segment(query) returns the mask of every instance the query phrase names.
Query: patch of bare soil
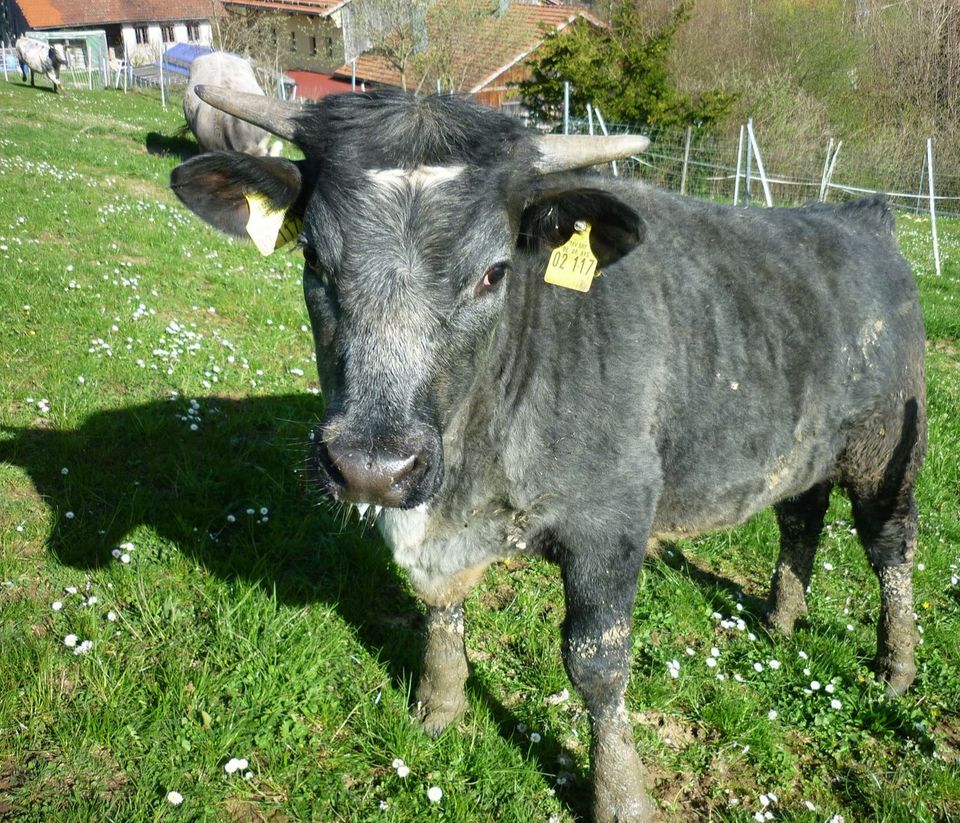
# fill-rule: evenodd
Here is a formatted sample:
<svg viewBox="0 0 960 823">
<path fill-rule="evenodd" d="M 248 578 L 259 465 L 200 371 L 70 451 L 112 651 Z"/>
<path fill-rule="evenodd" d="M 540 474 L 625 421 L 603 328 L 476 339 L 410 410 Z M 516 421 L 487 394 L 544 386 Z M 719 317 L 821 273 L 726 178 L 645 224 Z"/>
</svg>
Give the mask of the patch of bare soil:
<svg viewBox="0 0 960 823">
<path fill-rule="evenodd" d="M 276 807 L 265 807 L 262 802 L 256 800 L 239 798 L 228 798 L 225 803 L 226 818 L 234 823 L 285 823 L 291 820 L 282 810 Z"/>
<path fill-rule="evenodd" d="M 753 772 L 746 763 L 729 757 L 730 752 L 716 752 L 703 772 L 697 773 L 684 769 L 676 770 L 671 772 L 661 771 L 652 775 L 655 783 L 654 794 L 661 807 L 663 820 L 672 823 L 687 823 L 691 821 L 712 820 L 728 815 L 736 808 L 746 809 L 754 804 L 760 792 L 753 779 Z"/>
<path fill-rule="evenodd" d="M 953 341 L 945 339 L 927 340 L 927 349 L 930 351 L 945 354 L 954 357 L 960 357 L 960 347 Z"/>
<path fill-rule="evenodd" d="M 698 726 L 686 722 L 681 718 L 650 710 L 631 713 L 631 717 L 635 725 L 652 729 L 666 746 L 676 751 L 680 751 L 695 742 L 708 740 L 708 734 Z"/>
</svg>

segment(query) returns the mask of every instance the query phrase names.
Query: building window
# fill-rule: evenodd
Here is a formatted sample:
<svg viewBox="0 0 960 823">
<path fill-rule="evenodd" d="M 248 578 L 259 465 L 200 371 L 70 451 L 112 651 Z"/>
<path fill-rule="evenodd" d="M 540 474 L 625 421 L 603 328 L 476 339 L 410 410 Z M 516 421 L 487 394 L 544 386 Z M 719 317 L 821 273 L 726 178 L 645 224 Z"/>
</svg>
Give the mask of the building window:
<svg viewBox="0 0 960 823">
<path fill-rule="evenodd" d="M 161 30 L 162 42 L 167 43 L 174 42 L 174 29 L 172 25 L 166 25 L 161 26 Z"/>
<path fill-rule="evenodd" d="M 195 22 L 191 22 L 186 24 L 187 32 L 187 39 L 190 41 L 200 41 L 200 28 L 199 24 Z"/>
<path fill-rule="evenodd" d="M 295 31 L 290 31 L 290 49 L 292 53 L 297 53 L 297 37 Z"/>
<path fill-rule="evenodd" d="M 310 43 L 310 54 L 314 56 L 318 55 L 318 45 L 316 36 L 311 35 L 309 39 Z"/>
<path fill-rule="evenodd" d="M 148 30 L 146 26 L 135 26 L 134 29 L 136 43 L 142 45 L 148 44 Z"/>
</svg>

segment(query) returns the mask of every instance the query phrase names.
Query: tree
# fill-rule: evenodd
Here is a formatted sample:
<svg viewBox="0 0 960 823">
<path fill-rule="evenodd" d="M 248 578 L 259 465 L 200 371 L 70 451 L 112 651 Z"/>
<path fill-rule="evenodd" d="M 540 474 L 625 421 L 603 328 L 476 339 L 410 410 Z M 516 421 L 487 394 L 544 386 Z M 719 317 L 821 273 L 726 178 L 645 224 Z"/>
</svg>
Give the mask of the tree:
<svg viewBox="0 0 960 823">
<path fill-rule="evenodd" d="M 408 76 L 415 56 L 427 49 L 426 16 L 430 0 L 356 0 L 352 5 L 352 19 L 356 37 L 355 49 L 358 54 L 369 49 L 383 56 L 399 72 L 402 89 L 407 90 Z"/>
<path fill-rule="evenodd" d="M 609 27 L 600 28 L 580 22 L 566 30 L 549 34 L 531 63 L 531 78 L 517 84 L 525 103 L 535 114 L 555 120 L 562 111 L 564 81 L 571 82 L 571 106 L 582 111 L 588 102 L 598 107 L 609 120 L 656 125 L 679 125 L 702 124 L 722 118 L 733 102 L 734 96 L 716 89 L 701 92 L 695 99 L 677 92 L 669 82 L 667 62 L 678 31 L 691 14 L 693 0 L 684 0 L 671 14 L 667 23 L 652 32 L 647 32 L 638 11 L 631 2 L 622 2 L 613 10 Z"/>
<path fill-rule="evenodd" d="M 214 15 L 214 39 L 217 50 L 232 52 L 252 60 L 258 80 L 268 94 L 273 94 L 276 90 L 278 72 L 290 63 L 292 55 L 288 15 L 272 12 L 243 10 L 239 12 L 229 11 Z"/>
</svg>

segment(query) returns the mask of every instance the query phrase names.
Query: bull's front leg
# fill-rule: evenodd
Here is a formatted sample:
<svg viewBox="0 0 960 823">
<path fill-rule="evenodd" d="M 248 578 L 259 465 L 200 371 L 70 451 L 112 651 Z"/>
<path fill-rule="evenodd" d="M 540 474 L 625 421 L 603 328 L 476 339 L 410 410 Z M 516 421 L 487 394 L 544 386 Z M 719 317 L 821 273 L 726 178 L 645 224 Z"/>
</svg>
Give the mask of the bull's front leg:
<svg viewBox="0 0 960 823">
<path fill-rule="evenodd" d="M 489 563 L 484 562 L 457 574 L 438 580 L 414 573 L 410 579 L 420 596 L 428 605 L 423 666 L 415 693 L 414 715 L 421 723 L 427 733 L 436 736 L 462 715 L 468 705 L 464 688 L 469 673 L 464 640 L 465 633 L 463 600 L 468 592 L 478 583 Z"/>
<path fill-rule="evenodd" d="M 592 727 L 591 756 L 593 788 L 593 818 L 596 823 L 647 821 L 654 819 L 655 808 L 646 791 L 646 776 L 634 746 L 632 726 L 625 705 L 625 694 L 630 672 L 632 614 L 639 571 L 644 552 L 642 542 L 634 543 L 622 539 L 605 551 L 593 547 L 560 552 L 566 603 L 566 617 L 563 628 L 563 655 L 568 676 L 583 698 L 590 715 Z"/>
<path fill-rule="evenodd" d="M 462 601 L 448 606 L 430 608 L 426 622 L 426 644 L 422 672 L 416 689 L 414 713 L 429 734 L 436 736 L 465 711 L 467 704 L 464 688 L 468 673 L 464 639 L 464 612 Z"/>
</svg>

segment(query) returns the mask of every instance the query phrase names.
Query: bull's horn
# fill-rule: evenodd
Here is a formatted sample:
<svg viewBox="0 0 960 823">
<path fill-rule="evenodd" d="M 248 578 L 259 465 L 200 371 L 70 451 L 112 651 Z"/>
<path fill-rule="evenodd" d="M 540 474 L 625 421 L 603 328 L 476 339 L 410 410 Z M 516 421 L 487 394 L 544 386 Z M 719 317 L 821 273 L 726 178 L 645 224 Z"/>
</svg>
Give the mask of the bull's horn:
<svg viewBox="0 0 960 823">
<path fill-rule="evenodd" d="M 643 152 L 648 148 L 650 142 L 647 137 L 636 135 L 592 136 L 544 135 L 535 140 L 542 159 L 536 164 L 537 170 L 546 173 L 577 169 L 596 165 Z"/>
<path fill-rule="evenodd" d="M 296 139 L 298 115 L 304 110 L 300 105 L 283 101 L 270 97 L 231 90 L 223 87 L 210 85 L 197 85 L 194 90 L 198 97 L 206 103 L 240 119 L 258 126 L 277 136 L 292 141 Z"/>
</svg>

